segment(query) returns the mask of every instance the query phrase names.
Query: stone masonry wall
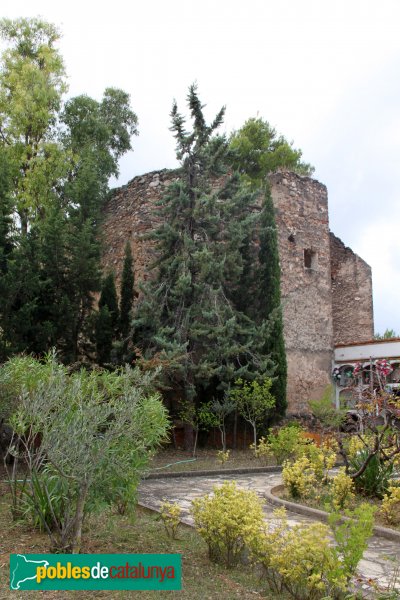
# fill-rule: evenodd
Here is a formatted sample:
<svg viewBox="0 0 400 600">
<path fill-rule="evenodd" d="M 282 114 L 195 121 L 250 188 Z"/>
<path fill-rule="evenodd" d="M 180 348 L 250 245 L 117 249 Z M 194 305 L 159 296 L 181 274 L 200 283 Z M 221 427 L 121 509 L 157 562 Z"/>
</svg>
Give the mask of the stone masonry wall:
<svg viewBox="0 0 400 600">
<path fill-rule="evenodd" d="M 331 291 L 329 232 L 327 192 L 326 187 L 315 180 L 292 173 L 277 173 L 271 177 L 272 195 L 275 208 L 281 268 L 281 290 L 283 306 L 284 329 L 288 366 L 288 412 L 300 414 L 308 412 L 308 400 L 320 397 L 323 390 L 329 382 L 333 355 L 333 327 Z"/>
<path fill-rule="evenodd" d="M 372 284 L 372 276 L 370 266 L 349 248 L 345 246 L 341 240 L 332 233 L 330 235 L 331 258 L 332 294 L 334 337 L 334 344 L 345 344 L 353 342 L 361 342 L 371 340 L 374 334 Z"/>
<path fill-rule="evenodd" d="M 311 398 L 318 398 L 330 380 L 333 353 L 334 329 L 345 331 L 348 323 L 342 327 L 341 323 L 346 314 L 348 296 L 337 294 L 334 307 L 337 316 L 332 312 L 331 255 L 326 187 L 315 180 L 290 173 L 279 172 L 271 177 L 271 190 L 276 213 L 281 270 L 281 288 L 283 307 L 284 331 L 288 365 L 288 414 L 302 414 L 308 411 L 307 401 Z M 136 284 L 150 276 L 148 266 L 155 258 L 153 243 L 145 237 L 157 224 L 155 213 L 156 204 L 161 198 L 165 187 L 179 175 L 176 171 L 163 170 L 136 177 L 125 186 L 117 190 L 105 206 L 103 227 L 104 245 L 103 266 L 105 271 L 114 271 L 118 285 L 122 269 L 125 243 L 130 242 L 134 258 Z M 352 253 L 352 257 L 335 252 L 335 273 L 337 284 L 350 290 L 351 273 L 357 272 L 356 282 L 351 289 L 354 301 L 357 284 L 360 289 L 359 295 L 363 305 L 367 306 L 371 284 L 371 275 L 368 265 Z M 365 318 L 356 322 L 351 330 L 352 341 L 357 341 L 364 335 L 358 332 L 357 327 L 366 328 L 373 317 L 365 312 Z M 339 301 L 342 296 L 346 303 Z"/>
</svg>

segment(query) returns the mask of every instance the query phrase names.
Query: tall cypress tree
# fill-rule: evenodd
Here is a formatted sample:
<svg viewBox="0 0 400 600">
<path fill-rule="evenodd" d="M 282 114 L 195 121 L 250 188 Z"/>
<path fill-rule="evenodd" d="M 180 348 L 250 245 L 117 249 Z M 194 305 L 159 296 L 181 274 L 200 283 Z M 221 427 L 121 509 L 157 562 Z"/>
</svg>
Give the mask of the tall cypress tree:
<svg viewBox="0 0 400 600">
<path fill-rule="evenodd" d="M 258 256 L 248 247 L 247 269 L 241 281 L 241 294 L 255 319 L 261 321 L 270 316 L 271 328 L 270 335 L 266 336 L 264 351 L 270 353 L 276 365 L 273 384 L 271 391 L 276 399 L 276 411 L 278 415 L 284 415 L 287 405 L 286 395 L 287 373 L 287 366 L 284 339 L 280 287 L 280 270 L 277 231 L 273 204 L 267 176 L 276 170 L 283 168 L 305 175 L 311 175 L 315 168 L 301 160 L 302 154 L 301 150 L 295 149 L 283 136 L 279 136 L 267 121 L 260 118 L 249 118 L 240 129 L 230 137 L 230 160 L 233 167 L 238 170 L 249 186 L 263 196 L 259 227 L 259 247 Z M 245 289 L 253 291 L 253 300 L 249 301 Z"/>
<path fill-rule="evenodd" d="M 96 346 L 98 361 L 102 365 L 110 362 L 112 346 L 118 335 L 119 316 L 118 303 L 115 285 L 114 275 L 110 273 L 103 279 L 99 304 L 99 311 L 96 318 L 95 328 Z"/>
<path fill-rule="evenodd" d="M 250 210 L 255 194 L 242 184 L 240 176 L 226 174 L 228 143 L 224 137 L 213 135 L 223 120 L 224 108 L 218 113 L 211 125 L 206 124 L 196 87 L 192 86 L 189 91 L 188 103 L 193 125 L 192 131 L 185 130 L 185 121 L 174 102 L 172 110 L 172 130 L 177 142 L 177 156 L 181 163 L 181 178 L 170 185 L 160 205 L 161 226 L 153 233 L 159 257 L 155 265 L 158 274 L 146 286 L 134 320 L 134 338 L 148 356 L 160 355 L 169 366 L 170 383 L 186 403 L 197 403 L 205 387 L 212 385 L 223 391 L 238 377 L 249 379 L 271 373 L 273 363 L 263 347 L 268 328 L 267 319 L 258 324 L 236 306 L 235 293 L 244 268 L 243 246 L 254 228 L 258 216 Z M 222 172 L 226 173 L 216 181 L 215 174 Z"/>
<path fill-rule="evenodd" d="M 131 316 L 131 312 L 133 304 L 134 284 L 133 260 L 131 246 L 129 242 L 127 242 L 125 248 L 124 262 L 121 280 L 120 305 L 120 332 L 122 337 L 125 338 L 129 331 Z"/>
<path fill-rule="evenodd" d="M 274 380 L 270 391 L 276 400 L 276 413 L 280 416 L 284 416 L 287 406 L 286 392 L 287 378 L 287 365 L 284 338 L 280 285 L 280 268 L 277 232 L 273 203 L 269 186 L 266 184 L 264 201 L 261 214 L 260 225 L 260 239 L 257 302 L 260 318 L 271 317 L 271 329 L 270 334 L 265 341 L 265 351 L 269 353 L 277 366 L 274 375 Z"/>
</svg>

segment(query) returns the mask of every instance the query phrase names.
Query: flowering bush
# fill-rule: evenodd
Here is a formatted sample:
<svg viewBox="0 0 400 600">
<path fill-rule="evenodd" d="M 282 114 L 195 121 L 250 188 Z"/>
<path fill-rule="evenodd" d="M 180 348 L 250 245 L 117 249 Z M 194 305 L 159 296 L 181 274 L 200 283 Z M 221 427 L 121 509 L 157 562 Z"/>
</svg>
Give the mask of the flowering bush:
<svg viewBox="0 0 400 600">
<path fill-rule="evenodd" d="M 256 493 L 252 491 L 238 489 L 235 482 L 226 481 L 219 487 L 214 487 L 213 494 L 209 494 L 192 502 L 192 512 L 197 530 L 208 546 L 210 559 L 215 562 L 222 562 L 228 567 L 237 563 L 245 547 L 245 540 L 250 539 L 259 534 L 263 523 L 263 517 L 262 504 Z"/>
</svg>

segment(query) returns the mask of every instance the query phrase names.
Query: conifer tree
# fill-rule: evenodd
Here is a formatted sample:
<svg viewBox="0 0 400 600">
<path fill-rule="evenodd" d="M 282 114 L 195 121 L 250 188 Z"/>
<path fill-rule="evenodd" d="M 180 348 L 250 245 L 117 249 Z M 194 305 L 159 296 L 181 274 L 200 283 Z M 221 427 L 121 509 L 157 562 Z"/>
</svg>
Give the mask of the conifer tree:
<svg viewBox="0 0 400 600">
<path fill-rule="evenodd" d="M 257 297 L 257 302 L 260 319 L 271 316 L 271 332 L 265 341 L 265 351 L 270 354 L 276 365 L 271 391 L 275 399 L 276 415 L 284 416 L 287 406 L 286 392 L 287 378 L 287 365 L 284 338 L 280 285 L 280 266 L 277 233 L 273 204 L 269 186 L 265 187 L 265 196 L 260 219 L 260 240 Z"/>
<path fill-rule="evenodd" d="M 283 330 L 280 284 L 280 270 L 277 232 L 274 209 L 268 178 L 271 173 L 282 168 L 294 171 L 302 175 L 311 175 L 314 169 L 310 164 L 301 161 L 302 154 L 301 150 L 295 149 L 283 136 L 279 136 L 266 120 L 259 118 L 249 118 L 241 129 L 233 134 L 230 139 L 230 159 L 232 166 L 240 172 L 243 179 L 252 189 L 257 190 L 263 198 L 259 226 L 259 247 L 258 256 L 249 239 L 246 250 L 247 266 L 242 276 L 239 294 L 243 304 L 247 303 L 247 309 L 257 322 L 270 317 L 271 323 L 271 334 L 266 337 L 264 351 L 270 354 L 276 365 L 271 391 L 276 400 L 276 415 L 284 415 L 287 405 L 286 395 L 287 373 L 287 366 Z M 253 291 L 253 301 L 249 302 L 246 293 L 249 289 Z"/>
<path fill-rule="evenodd" d="M 126 337 L 129 331 L 131 316 L 131 312 L 133 304 L 134 284 L 133 260 L 131 246 L 129 242 L 127 242 L 125 248 L 124 262 L 121 280 L 120 305 L 120 331 L 122 338 Z"/>
<path fill-rule="evenodd" d="M 184 119 L 174 102 L 171 114 L 173 132 L 177 142 L 177 156 L 181 163 L 181 178 L 170 185 L 160 205 L 161 226 L 153 233 L 159 257 L 156 262 L 157 274 L 146 286 L 133 323 L 135 339 L 148 357 L 159 353 L 169 365 L 170 381 L 184 402 L 197 402 L 203 390 L 211 385 L 221 390 L 227 389 L 236 378 L 252 379 L 272 373 L 273 363 L 264 349 L 269 327 L 268 319 L 257 323 L 237 308 L 235 295 L 244 266 L 242 248 L 254 228 L 258 216 L 250 210 L 255 195 L 247 186 L 243 186 L 240 176 L 226 174 L 216 180 L 214 174 L 224 172 L 228 150 L 227 139 L 214 135 L 223 120 L 224 108 L 219 112 L 211 124 L 207 125 L 195 85 L 190 87 L 188 102 L 194 130 L 186 131 Z"/>
<path fill-rule="evenodd" d="M 40 19 L 0 19 L 0 36 L 6 45 L 0 63 L 0 249 L 2 305 L 0 309 L 0 329 L 4 346 L 9 352 L 24 351 L 40 354 L 55 346 L 64 362 L 76 361 L 84 350 L 83 345 L 93 309 L 94 293 L 99 291 L 101 278 L 99 229 L 102 203 L 107 192 L 110 175 L 118 175 L 118 158 L 131 147 L 131 135 L 136 133 L 137 118 L 129 106 L 129 96 L 120 89 L 107 88 L 100 102 L 83 95 L 63 103 L 66 81 L 63 60 L 56 46 L 60 36 L 56 27 Z M 111 314 L 115 328 L 118 318 L 118 306 Z M 7 198 L 3 198 L 3 182 L 8 179 Z M 8 232 L 11 226 L 13 230 L 13 241 Z"/>
<path fill-rule="evenodd" d="M 116 332 L 119 319 L 119 315 L 118 302 L 115 283 L 115 279 L 113 273 L 109 273 L 103 280 L 101 289 L 101 293 L 99 301 L 99 309 L 105 306 L 107 307 L 110 315 L 112 326 Z"/>
<path fill-rule="evenodd" d="M 114 275 L 110 273 L 103 279 L 99 304 L 99 311 L 96 317 L 95 331 L 97 356 L 99 364 L 109 363 L 111 359 L 111 352 L 113 343 L 117 338 L 118 334 L 119 318 L 118 302 L 117 298 Z"/>
</svg>

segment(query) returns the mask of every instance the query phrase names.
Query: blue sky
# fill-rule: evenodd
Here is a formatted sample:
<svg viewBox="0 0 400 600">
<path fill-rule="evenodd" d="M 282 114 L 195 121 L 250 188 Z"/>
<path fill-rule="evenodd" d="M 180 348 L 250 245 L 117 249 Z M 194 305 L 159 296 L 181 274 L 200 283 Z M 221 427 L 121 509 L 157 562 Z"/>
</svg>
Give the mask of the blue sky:
<svg viewBox="0 0 400 600">
<path fill-rule="evenodd" d="M 2 16 L 41 16 L 59 25 L 63 33 L 60 45 L 69 77 L 69 96 L 85 93 L 99 99 L 106 86 L 120 87 L 131 94 L 132 106 L 138 116 L 140 135 L 134 142 L 134 152 L 122 159 L 119 183 L 125 183 L 137 174 L 175 165 L 174 141 L 169 130 L 169 114 L 173 97 L 184 108 L 187 87 L 197 80 L 201 97 L 207 105 L 206 113 L 211 118 L 221 105 L 227 105 L 225 128 L 227 132 L 240 127 L 248 117 L 260 115 L 303 150 L 304 159 L 316 166 L 315 177 L 328 186 L 331 230 L 372 265 L 376 331 L 393 328 L 400 333 L 400 248 L 399 239 L 400 207 L 397 173 L 400 162 L 400 5 L 397 0 L 278 0 L 225 0 L 196 2 L 192 0 L 149 0 L 133 3 L 92 1 L 63 3 L 46 0 L 15 0 L 2 9 Z"/>
</svg>

